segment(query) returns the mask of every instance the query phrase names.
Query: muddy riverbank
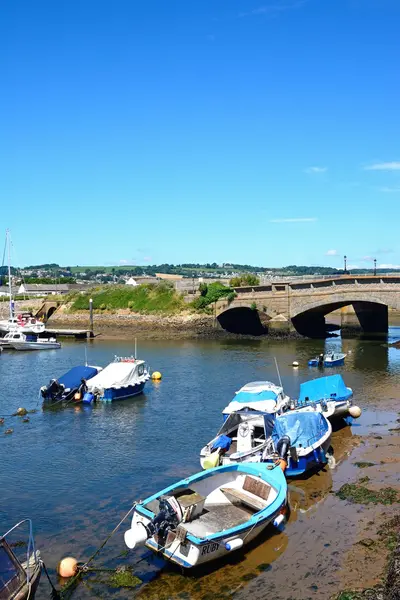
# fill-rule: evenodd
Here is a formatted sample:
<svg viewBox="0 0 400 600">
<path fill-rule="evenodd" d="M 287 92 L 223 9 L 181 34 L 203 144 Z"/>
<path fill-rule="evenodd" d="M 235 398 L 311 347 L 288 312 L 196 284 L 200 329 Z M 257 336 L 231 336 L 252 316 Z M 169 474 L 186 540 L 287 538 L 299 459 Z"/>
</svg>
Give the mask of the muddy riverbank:
<svg viewBox="0 0 400 600">
<path fill-rule="evenodd" d="M 213 315 L 189 312 L 171 315 L 149 314 L 134 313 L 129 310 L 122 309 L 117 311 L 95 311 L 94 316 L 94 329 L 95 335 L 100 335 L 105 339 L 131 339 L 138 335 L 142 339 L 191 339 L 200 338 L 223 339 L 232 339 L 243 338 L 244 336 L 228 332 L 221 327 Z M 65 328 L 85 329 L 90 327 L 88 311 L 81 311 L 69 312 L 68 307 L 60 307 L 50 318 L 47 324 L 49 328 Z M 295 332 L 291 333 L 282 332 L 278 330 L 267 334 L 270 338 L 294 339 L 303 337 Z"/>
</svg>

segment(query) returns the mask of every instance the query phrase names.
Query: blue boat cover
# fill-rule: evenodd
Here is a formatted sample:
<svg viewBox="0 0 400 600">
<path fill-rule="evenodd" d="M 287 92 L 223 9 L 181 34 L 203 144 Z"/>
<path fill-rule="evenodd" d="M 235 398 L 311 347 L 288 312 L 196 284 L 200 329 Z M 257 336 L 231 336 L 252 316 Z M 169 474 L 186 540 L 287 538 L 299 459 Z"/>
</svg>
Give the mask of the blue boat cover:
<svg viewBox="0 0 400 600">
<path fill-rule="evenodd" d="M 58 379 L 58 383 L 63 385 L 67 388 L 73 389 L 74 388 L 79 387 L 82 378 L 86 380 L 91 378 L 96 375 L 98 371 L 95 367 L 85 366 L 78 366 L 74 367 Z"/>
<path fill-rule="evenodd" d="M 272 437 L 275 444 L 286 434 L 290 439 L 292 446 L 306 448 L 315 443 L 325 435 L 329 428 L 327 421 L 321 413 L 315 412 L 290 412 L 276 418 Z"/>
<path fill-rule="evenodd" d="M 324 399 L 326 400 L 333 399 L 337 401 L 346 400 L 352 396 L 352 391 L 346 386 L 342 377 L 340 374 L 335 374 L 327 377 L 323 377 L 302 383 L 300 387 L 299 403 L 303 403 L 309 401 L 314 402 L 318 402 Z"/>
<path fill-rule="evenodd" d="M 214 451 L 219 448 L 223 450 L 228 451 L 230 447 L 232 442 L 231 438 L 225 435 L 219 435 L 215 441 L 212 447 L 212 451 Z"/>
<path fill-rule="evenodd" d="M 241 403 L 248 404 L 248 403 L 261 401 L 268 400 L 276 400 L 277 394 L 272 390 L 262 390 L 258 392 L 245 392 L 247 391 L 238 392 L 233 400 Z"/>
</svg>

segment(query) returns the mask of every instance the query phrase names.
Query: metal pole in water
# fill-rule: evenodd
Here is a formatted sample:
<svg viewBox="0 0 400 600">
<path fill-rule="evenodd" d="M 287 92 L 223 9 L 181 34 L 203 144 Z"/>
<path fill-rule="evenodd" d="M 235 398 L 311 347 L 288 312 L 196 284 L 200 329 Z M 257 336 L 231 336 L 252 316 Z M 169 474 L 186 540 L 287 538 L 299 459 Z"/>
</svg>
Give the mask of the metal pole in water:
<svg viewBox="0 0 400 600">
<path fill-rule="evenodd" d="M 137 339 L 135 336 L 135 344 L 134 357 L 136 361 L 137 355 Z"/>
<path fill-rule="evenodd" d="M 90 330 L 91 336 L 92 338 L 94 334 L 93 315 L 93 300 L 91 297 L 89 300 L 90 324 Z"/>
</svg>

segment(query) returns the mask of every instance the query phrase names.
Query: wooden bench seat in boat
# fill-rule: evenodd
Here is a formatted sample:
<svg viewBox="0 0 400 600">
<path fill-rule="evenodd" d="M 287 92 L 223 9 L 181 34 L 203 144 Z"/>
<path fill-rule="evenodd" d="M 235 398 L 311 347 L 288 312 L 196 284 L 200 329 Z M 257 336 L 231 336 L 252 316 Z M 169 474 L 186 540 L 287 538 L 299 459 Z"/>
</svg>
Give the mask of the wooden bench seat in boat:
<svg viewBox="0 0 400 600">
<path fill-rule="evenodd" d="M 268 506 L 269 502 L 268 500 L 272 490 L 271 486 L 266 483 L 257 480 L 246 475 L 242 489 L 227 487 L 220 488 L 221 490 L 233 504 L 242 504 L 249 507 L 254 510 L 258 511 L 262 510 Z"/>
</svg>

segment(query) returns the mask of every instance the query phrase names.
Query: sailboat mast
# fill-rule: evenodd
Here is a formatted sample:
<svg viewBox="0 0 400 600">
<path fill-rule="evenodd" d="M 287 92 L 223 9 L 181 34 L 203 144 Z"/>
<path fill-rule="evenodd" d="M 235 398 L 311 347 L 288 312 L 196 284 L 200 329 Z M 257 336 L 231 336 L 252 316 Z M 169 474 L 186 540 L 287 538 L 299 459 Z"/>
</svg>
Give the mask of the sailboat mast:
<svg viewBox="0 0 400 600">
<path fill-rule="evenodd" d="M 11 272 L 11 264 L 10 243 L 10 232 L 7 228 L 6 233 L 6 238 L 8 250 L 8 274 L 9 296 L 9 305 L 10 319 L 14 318 L 13 309 L 12 291 Z"/>
</svg>

